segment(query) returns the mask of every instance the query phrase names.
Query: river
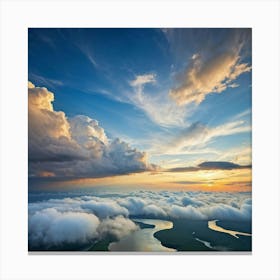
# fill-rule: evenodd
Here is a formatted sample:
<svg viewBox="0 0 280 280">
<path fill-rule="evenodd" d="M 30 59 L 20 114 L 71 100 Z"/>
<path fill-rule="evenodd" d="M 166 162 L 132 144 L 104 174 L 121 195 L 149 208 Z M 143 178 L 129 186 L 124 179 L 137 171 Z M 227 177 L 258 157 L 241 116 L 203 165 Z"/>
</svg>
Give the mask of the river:
<svg viewBox="0 0 280 280">
<path fill-rule="evenodd" d="M 129 235 L 124 237 L 117 242 L 110 243 L 108 247 L 109 251 L 127 251 L 148 252 L 175 252 L 175 249 L 168 248 L 163 246 L 159 240 L 154 237 L 154 233 L 161 230 L 169 229 L 173 229 L 173 222 L 169 221 L 154 219 L 134 219 L 135 222 L 140 222 L 151 225 L 156 226 L 153 228 L 146 228 L 138 230 Z"/>
<path fill-rule="evenodd" d="M 251 234 L 242 232 L 236 231 L 225 229 L 217 225 L 216 222 L 219 220 L 211 220 L 213 221 L 208 221 L 208 227 L 212 230 L 220 232 L 223 232 L 228 234 L 236 238 L 239 238 L 238 235 L 249 236 L 251 236 Z"/>
</svg>

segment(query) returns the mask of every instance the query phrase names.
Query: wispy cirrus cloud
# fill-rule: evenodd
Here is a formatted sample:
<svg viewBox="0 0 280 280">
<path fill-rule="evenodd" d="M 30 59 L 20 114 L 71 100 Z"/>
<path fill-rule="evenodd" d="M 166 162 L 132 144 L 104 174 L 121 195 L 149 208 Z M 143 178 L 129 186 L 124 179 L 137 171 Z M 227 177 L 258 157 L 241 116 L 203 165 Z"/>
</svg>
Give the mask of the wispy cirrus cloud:
<svg viewBox="0 0 280 280">
<path fill-rule="evenodd" d="M 51 88 L 53 88 L 57 86 L 62 86 L 64 85 L 63 81 L 46 77 L 44 77 L 44 76 L 32 73 L 30 73 L 29 76 L 29 80 L 31 80 L 36 84 L 41 84 Z"/>
<path fill-rule="evenodd" d="M 206 29 L 198 29 L 194 30 L 182 29 L 162 29 L 163 33 L 169 43 L 170 47 L 178 58 L 186 61 L 184 70 L 177 71 L 177 81 L 169 92 L 170 97 L 175 100 L 179 106 L 184 106 L 189 104 L 198 105 L 211 93 L 222 93 L 228 88 L 235 88 L 239 86 L 237 78 L 244 73 L 251 71 L 250 61 L 246 61 L 246 54 L 250 51 L 251 37 L 251 30 L 245 28 L 239 29 L 216 30 L 215 36 Z M 186 52 L 186 46 L 188 46 L 189 52 Z"/>
<path fill-rule="evenodd" d="M 227 52 L 217 54 L 217 55 L 209 59 L 202 57 L 204 55 L 196 54 L 192 57 L 188 67 L 183 75 L 184 77 L 180 85 L 170 90 L 169 95 L 175 100 L 178 105 L 185 105 L 191 103 L 200 104 L 206 97 L 209 93 L 220 93 L 224 91 L 229 87 L 233 88 L 239 86 L 234 82 L 242 73 L 251 72 L 251 66 L 246 63 L 242 63 L 238 51 Z"/>
<path fill-rule="evenodd" d="M 142 75 L 139 75 L 135 77 L 135 79 L 130 82 L 130 85 L 133 87 L 141 87 L 145 85 L 145 84 L 152 83 L 156 83 L 156 75 L 154 74 L 146 74 Z"/>
<path fill-rule="evenodd" d="M 231 148 L 225 151 L 220 151 L 218 154 L 217 160 L 222 161 L 232 160 L 240 164 L 251 164 L 252 160 L 252 147 L 250 146 L 243 146 L 245 147 L 241 147 Z"/>
<path fill-rule="evenodd" d="M 229 122 L 213 127 L 208 126 L 200 122 L 196 122 L 179 132 L 177 136 L 166 139 L 167 144 L 159 145 L 155 144 L 151 150 L 153 153 L 174 154 L 192 154 L 219 153 L 217 149 L 207 147 L 207 144 L 216 139 L 225 136 L 232 135 L 249 132 L 251 131 L 251 126 L 246 124 L 243 120 L 238 120 Z"/>
<path fill-rule="evenodd" d="M 130 84 L 133 89 L 133 93 L 128 96 L 129 99 L 132 104 L 143 111 L 153 122 L 159 125 L 164 127 L 177 126 L 183 125 L 184 123 L 187 112 L 184 107 L 178 108 L 175 102 L 171 100 L 165 92 L 160 92 L 146 93 L 144 90 L 145 85 L 152 83 L 152 85 L 156 83 L 156 74 L 145 74 L 136 76 L 134 80 L 130 81 Z"/>
<path fill-rule="evenodd" d="M 98 64 L 95 57 L 94 58 L 93 52 L 89 46 L 84 44 L 79 44 L 81 43 L 75 45 L 78 47 L 78 48 L 82 53 L 88 60 L 90 63 L 94 68 L 98 68 L 99 65 Z"/>
<path fill-rule="evenodd" d="M 156 74 L 145 74 L 136 76 L 134 80 L 130 81 L 130 84 L 134 89 L 135 94 L 130 96 L 132 103 L 144 111 L 151 120 L 160 125 L 165 126 L 179 126 L 186 123 L 186 118 L 193 114 L 201 102 L 211 93 L 221 93 L 230 88 L 235 88 L 239 86 L 237 82 L 238 77 L 244 73 L 250 72 L 252 67 L 249 62 L 244 62 L 243 49 L 250 37 L 248 31 L 235 30 L 222 41 L 212 45 L 209 44 L 199 48 L 198 52 L 192 54 L 187 62 L 183 73 L 180 71 L 176 73 L 177 80 L 171 89 L 166 88 L 163 92 L 153 92 L 149 94 L 143 90 L 148 83 L 156 84 Z M 178 33 L 167 29 L 164 33 L 169 34 Z M 187 42 L 180 42 L 181 46 Z"/>
</svg>

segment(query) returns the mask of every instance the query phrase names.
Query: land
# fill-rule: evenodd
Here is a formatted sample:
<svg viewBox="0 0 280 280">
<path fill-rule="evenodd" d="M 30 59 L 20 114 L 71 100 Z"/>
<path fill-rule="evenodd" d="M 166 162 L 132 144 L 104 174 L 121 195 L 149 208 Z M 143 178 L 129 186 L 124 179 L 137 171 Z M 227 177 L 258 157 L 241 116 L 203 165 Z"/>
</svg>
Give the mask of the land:
<svg viewBox="0 0 280 280">
<path fill-rule="evenodd" d="M 180 219 L 172 220 L 173 224 L 173 228 L 156 232 L 153 236 L 161 242 L 163 246 L 176 249 L 178 251 L 196 251 L 200 252 L 211 251 L 252 251 L 251 237 L 239 235 L 238 238 L 233 237 L 226 233 L 214 231 L 208 228 L 208 220 L 199 220 L 199 221 Z M 111 236 L 107 236 L 101 240 L 93 240 L 88 244 L 62 244 L 58 246 L 48 247 L 47 248 L 41 245 L 31 247 L 29 243 L 29 251 L 108 251 L 108 247 L 111 242 L 117 241 L 117 239 Z M 226 229 L 250 233 L 252 229 L 251 222 L 241 221 L 218 221 L 216 224 Z M 148 228 L 154 228 L 154 225 L 150 225 L 142 222 L 134 221 L 141 229 Z M 196 239 L 203 241 L 209 242 L 212 248 L 207 247 L 201 242 Z"/>
<path fill-rule="evenodd" d="M 176 220 L 172 220 L 173 224 L 173 228 L 169 230 L 163 230 L 155 233 L 154 236 L 161 241 L 162 245 L 171 248 L 173 248 L 179 251 L 251 251 L 251 237 L 247 236 L 239 236 L 239 238 L 235 238 L 225 233 L 214 231 L 208 228 L 208 221 L 197 221 L 178 219 Z M 218 222 L 219 225 L 227 229 L 242 231 L 250 233 L 251 226 L 251 222 L 237 221 L 224 221 L 222 222 Z M 196 240 L 195 238 L 205 241 L 209 242 L 213 248 L 208 248 L 202 243 Z"/>
</svg>

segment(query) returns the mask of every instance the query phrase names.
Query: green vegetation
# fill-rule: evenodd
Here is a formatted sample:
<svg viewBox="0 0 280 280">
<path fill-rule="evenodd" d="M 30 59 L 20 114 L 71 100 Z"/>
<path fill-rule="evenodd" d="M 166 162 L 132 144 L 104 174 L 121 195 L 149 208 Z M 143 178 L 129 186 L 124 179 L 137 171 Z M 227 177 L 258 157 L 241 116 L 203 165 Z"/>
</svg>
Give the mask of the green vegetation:
<svg viewBox="0 0 280 280">
<path fill-rule="evenodd" d="M 163 246 L 176 249 L 179 251 L 251 251 L 251 237 L 243 236 L 239 236 L 239 238 L 235 238 L 225 233 L 214 231 L 208 228 L 208 221 L 195 221 L 179 219 L 180 220 L 173 220 L 173 228 L 169 230 L 163 230 L 155 233 L 154 236 L 161 241 Z M 236 222 L 227 221 L 223 223 L 218 224 L 228 229 L 237 230 L 234 226 L 235 226 Z M 249 228 L 248 222 L 242 222 L 238 221 L 239 229 Z M 194 238 L 198 238 L 201 240 L 210 242 L 213 249 L 207 247 L 203 244 Z M 247 230 L 246 232 L 251 232 Z"/>
<path fill-rule="evenodd" d="M 106 238 L 101 240 L 92 245 L 88 250 L 89 251 L 109 251 L 108 248 L 108 247 L 110 243 L 115 241 L 116 240 L 111 240 L 113 239 L 108 237 Z"/>
</svg>

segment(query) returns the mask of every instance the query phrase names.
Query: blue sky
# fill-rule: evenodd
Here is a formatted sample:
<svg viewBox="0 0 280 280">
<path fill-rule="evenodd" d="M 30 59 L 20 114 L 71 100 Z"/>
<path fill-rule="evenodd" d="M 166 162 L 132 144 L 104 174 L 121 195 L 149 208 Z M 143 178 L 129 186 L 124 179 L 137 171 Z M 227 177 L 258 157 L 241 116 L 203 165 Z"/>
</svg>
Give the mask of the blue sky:
<svg viewBox="0 0 280 280">
<path fill-rule="evenodd" d="M 138 150 L 146 152 L 150 162 L 168 168 L 196 165 L 204 161 L 230 161 L 242 165 L 251 165 L 251 102 L 252 98 L 251 71 L 251 29 L 136 29 L 122 28 L 106 29 L 100 28 L 80 29 L 30 28 L 28 34 L 28 79 L 37 87 L 45 87 L 54 94 L 53 110 L 64 112 L 67 118 L 71 119 L 77 115 L 84 115 L 98 121 L 99 126 L 103 128 L 109 141 L 119 138 Z"/>
</svg>

